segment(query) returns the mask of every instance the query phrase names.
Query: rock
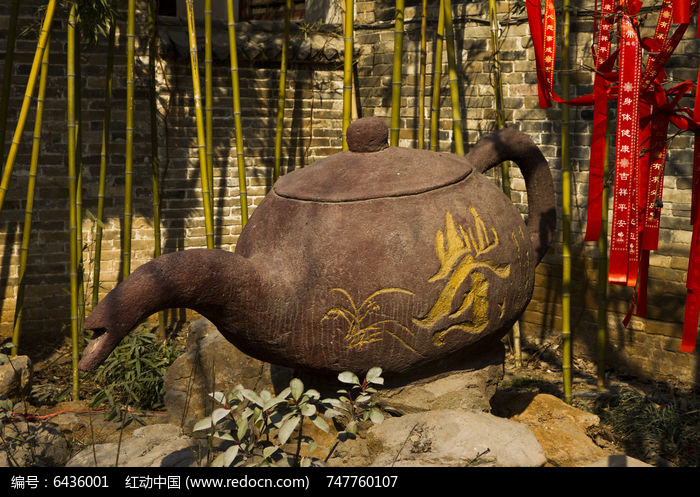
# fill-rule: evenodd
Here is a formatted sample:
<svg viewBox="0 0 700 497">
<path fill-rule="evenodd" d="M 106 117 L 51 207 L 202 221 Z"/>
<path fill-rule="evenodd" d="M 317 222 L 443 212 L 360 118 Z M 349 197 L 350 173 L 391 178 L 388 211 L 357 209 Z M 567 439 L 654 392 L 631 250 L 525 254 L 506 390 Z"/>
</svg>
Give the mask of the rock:
<svg viewBox="0 0 700 497">
<path fill-rule="evenodd" d="M 203 465 L 206 461 L 202 451 L 194 440 L 184 435 L 179 427 L 169 424 L 154 424 L 135 429 L 132 436 L 122 440 L 119 452 L 119 465 L 133 467 L 190 467 Z M 108 467 L 115 466 L 118 443 L 111 442 L 87 447 L 69 460 L 65 467 Z"/>
<path fill-rule="evenodd" d="M 611 455 L 584 466 L 589 467 L 654 467 L 641 461 L 625 455 Z"/>
<path fill-rule="evenodd" d="M 356 439 L 351 439 L 340 442 L 336 445 L 331 456 L 325 463 L 327 467 L 366 467 L 370 465 L 372 460 L 366 441 L 360 437 Z"/>
<path fill-rule="evenodd" d="M 485 413 L 458 409 L 444 409 L 387 419 L 382 423 L 369 429 L 367 436 L 369 452 L 373 459 L 372 467 L 405 466 L 443 466 L 452 467 L 475 466 L 522 466 L 533 467 L 545 465 L 546 460 L 544 451 L 531 431 L 524 425 Z"/>
<path fill-rule="evenodd" d="M 440 409 L 461 409 L 491 412 L 490 401 L 496 392 L 499 382 L 503 379 L 504 349 L 500 346 L 489 350 L 473 361 L 468 369 L 457 370 L 417 379 L 405 385 L 395 387 L 389 383 L 378 391 L 374 398 L 383 407 L 404 414 Z"/>
<path fill-rule="evenodd" d="M 569 467 L 576 466 L 583 466 L 606 457 L 610 454 L 595 444 L 587 434 L 588 430 L 599 424 L 599 418 L 595 415 L 572 407 L 553 395 L 545 394 L 521 393 L 512 395 L 510 405 L 512 409 L 519 406 L 522 412 L 508 417 L 512 420 L 529 426 L 546 453 L 548 465 Z"/>
<path fill-rule="evenodd" d="M 29 356 L 16 356 L 9 359 L 8 363 L 0 364 L 0 395 L 4 395 L 10 398 L 16 399 L 24 395 L 28 395 L 31 389 L 32 379 L 32 364 Z"/>
<path fill-rule="evenodd" d="M 201 318 L 190 325 L 186 352 L 171 365 L 164 378 L 164 387 L 166 391 L 164 401 L 169 415 L 168 422 L 181 427 L 189 433 L 196 422 L 210 414 L 212 409 L 218 406 L 208 394 L 214 391 L 230 392 L 239 384 L 258 392 L 264 389 L 274 392 L 278 392 L 287 387 L 292 376 L 292 370 L 260 361 L 244 354 L 226 340 L 208 320 Z"/>
<path fill-rule="evenodd" d="M 70 450 L 68 442 L 55 423 L 48 422 L 32 423 L 21 421 L 2 425 L 2 438 L 0 442 L 0 467 L 18 466 L 22 467 L 39 466 L 62 466 L 70 459 Z"/>
</svg>

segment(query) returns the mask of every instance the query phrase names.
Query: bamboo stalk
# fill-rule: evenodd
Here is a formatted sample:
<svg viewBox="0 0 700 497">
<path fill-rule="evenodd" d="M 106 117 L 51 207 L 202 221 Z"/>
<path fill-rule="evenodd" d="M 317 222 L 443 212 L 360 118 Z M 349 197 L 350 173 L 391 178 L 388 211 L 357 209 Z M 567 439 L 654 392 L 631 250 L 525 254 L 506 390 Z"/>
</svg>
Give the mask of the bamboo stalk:
<svg viewBox="0 0 700 497">
<path fill-rule="evenodd" d="M 292 7 L 292 0 L 286 0 L 285 7 L 284 32 L 281 58 L 280 79 L 278 96 L 277 121 L 276 126 L 275 149 L 275 159 L 273 175 L 273 183 L 279 178 L 281 166 L 281 156 L 282 138 L 284 123 L 284 111 L 286 90 L 287 57 L 290 29 L 290 19 Z"/>
<path fill-rule="evenodd" d="M 492 54 L 494 66 L 492 73 L 494 80 L 494 86 L 496 109 L 496 128 L 500 130 L 505 126 L 505 122 L 503 96 L 503 86 L 500 60 L 499 37 L 500 28 L 497 16 L 496 0 L 489 0 L 489 14 L 491 33 Z M 513 344 L 515 363 L 516 367 L 522 367 L 521 337 L 519 323 L 516 321 L 513 326 L 511 331 L 513 339 Z M 501 165 L 501 182 L 502 190 L 507 197 L 511 198 L 511 191 L 509 161 L 504 161 Z"/>
<path fill-rule="evenodd" d="M 101 255 L 104 225 L 104 209 L 107 163 L 108 162 L 111 124 L 112 80 L 113 76 L 116 22 L 114 19 L 110 26 L 108 41 L 105 87 L 105 101 L 103 123 L 101 152 L 100 155 L 100 169 L 98 191 L 98 202 L 96 220 L 95 247 L 94 255 L 92 305 L 93 309 L 97 304 L 99 299 Z"/>
<path fill-rule="evenodd" d="M 248 218 L 247 191 L 242 133 L 240 93 L 239 72 L 237 56 L 237 46 L 235 30 L 235 24 L 233 0 L 227 0 L 229 44 L 230 50 L 230 58 L 233 98 L 233 109 L 235 129 L 236 148 L 239 182 L 239 192 L 241 211 L 241 218 L 242 226 L 246 225 Z"/>
<path fill-rule="evenodd" d="M 154 259 L 162 254 L 160 203 L 160 183 L 159 179 L 160 173 L 158 149 L 157 95 L 156 90 L 156 74 L 155 65 L 157 54 L 158 29 L 157 18 L 154 12 L 154 0 L 149 0 L 147 5 L 149 34 L 149 61 L 148 65 L 149 81 L 149 99 L 150 121 L 151 147 L 152 197 L 154 245 Z M 166 311 L 158 311 L 158 335 L 161 340 L 166 340 Z"/>
<path fill-rule="evenodd" d="M 562 230 L 563 234 L 562 273 L 562 328 L 563 354 L 562 365 L 564 384 L 564 400 L 568 403 L 572 403 L 572 345 L 570 316 L 571 312 L 571 237 L 570 233 L 571 211 L 571 180 L 570 151 L 569 106 L 562 103 L 561 146 L 562 196 Z M 569 97 L 569 77 L 570 13 L 569 0 L 563 0 L 564 30 L 562 44 L 562 74 L 561 78 L 562 98 L 566 101 Z"/>
<path fill-rule="evenodd" d="M 82 195 L 82 109 L 81 42 L 80 22 L 79 18 L 75 28 L 75 104 L 76 130 L 75 137 L 76 145 L 75 149 L 76 159 L 75 172 L 76 170 L 76 195 L 75 199 L 76 207 L 76 228 L 75 233 L 77 250 L 76 255 L 78 286 L 78 330 L 82 330 L 82 325 L 85 315 L 85 297 L 83 263 L 83 254 L 82 250 L 83 244 L 82 232 L 83 220 Z"/>
<path fill-rule="evenodd" d="M 451 93 L 451 100 L 453 120 L 453 137 L 455 145 L 455 153 L 461 156 L 465 155 L 462 128 L 461 107 L 460 100 L 458 78 L 455 53 L 454 32 L 452 20 L 452 13 L 451 0 L 444 0 L 446 48 L 448 61 L 449 80 Z"/>
<path fill-rule="evenodd" d="M 0 162 L 4 158 L 7 116 L 9 104 L 9 99 L 13 69 L 17 23 L 20 3 L 19 0 L 13 0 L 11 8 L 7 32 L 7 39 L 5 59 L 4 64 L 2 90 L 0 93 Z"/>
<path fill-rule="evenodd" d="M 122 278 L 126 279 L 130 274 L 132 225 L 133 217 L 133 150 L 134 128 L 134 68 L 135 46 L 135 0 L 128 0 L 127 27 L 127 55 L 126 88 L 126 129 L 125 176 L 124 211 L 122 253 Z"/>
<path fill-rule="evenodd" d="M 427 0 L 422 1 L 421 31 L 420 54 L 420 70 L 418 96 L 419 111 L 418 109 L 418 149 L 425 149 L 425 96 L 426 76 L 427 54 Z"/>
<path fill-rule="evenodd" d="M 442 56 L 444 40 L 445 18 L 444 0 L 440 0 L 438 19 L 438 23 L 435 43 L 432 84 L 431 118 L 430 141 L 430 149 L 437 152 L 439 145 L 439 120 L 440 98 L 442 67 Z"/>
<path fill-rule="evenodd" d="M 494 66 L 492 73 L 494 80 L 494 85 L 496 108 L 496 128 L 501 129 L 505 126 L 505 122 L 503 96 L 503 89 L 499 45 L 499 25 L 497 17 L 496 0 L 489 0 L 489 13 L 491 32 L 492 54 Z M 510 184 L 509 165 L 507 161 L 501 164 L 501 170 L 502 188 L 505 194 L 510 198 L 511 190 Z"/>
<path fill-rule="evenodd" d="M 353 92 L 353 73 L 354 27 L 354 0 L 345 0 L 344 44 L 344 66 L 343 89 L 343 112 L 342 135 L 342 150 L 348 150 L 348 146 L 346 138 L 346 131 L 351 121 L 353 104 L 352 100 Z"/>
<path fill-rule="evenodd" d="M 601 217 L 601 231 L 598 243 L 598 265 L 597 314 L 597 388 L 602 389 L 606 388 L 605 374 L 605 365 L 608 330 L 607 320 L 608 250 L 608 186 L 607 179 L 609 168 L 609 138 L 606 130 L 605 150 L 604 159 L 604 169 L 603 176 L 605 180 L 602 193 L 601 206 L 602 210 Z"/>
<path fill-rule="evenodd" d="M 24 298 L 24 280 L 26 271 L 31 231 L 32 220 L 40 145 L 43 112 L 48 75 L 50 39 L 49 35 L 42 60 L 38 93 L 31 157 L 25 211 L 25 217 L 22 235 L 22 242 L 20 252 L 19 277 L 13 327 L 13 341 L 12 356 L 16 355 L 18 351 L 20 340 Z"/>
<path fill-rule="evenodd" d="M 53 17 L 57 0 L 50 0 L 47 6 L 46 12 L 27 84 L 19 118 L 5 165 L 0 183 L 0 212 L 1 212 L 8 189 L 11 176 L 21 140 L 22 135 L 31 103 L 44 52 L 47 42 L 50 27 Z"/>
<path fill-rule="evenodd" d="M 402 76 L 402 60 L 404 27 L 404 0 L 396 0 L 395 12 L 394 41 L 394 53 L 393 66 L 392 89 L 391 121 L 390 134 L 390 146 L 398 146 L 399 142 L 400 126 L 400 116 Z"/>
<path fill-rule="evenodd" d="M 73 387 L 73 400 L 79 400 L 79 379 L 77 367 L 79 352 L 78 299 L 78 271 L 77 264 L 79 248 L 76 243 L 77 220 L 76 203 L 76 189 L 77 185 L 76 170 L 76 122 L 75 109 L 76 78 L 75 69 L 77 8 L 76 4 L 72 4 L 69 16 L 67 32 L 67 98 L 68 162 L 69 203 L 70 280 L 72 355 Z"/>
<path fill-rule="evenodd" d="M 210 186 L 206 163 L 206 146 L 201 92 L 199 74 L 193 0 L 187 0 L 186 4 L 187 10 L 189 40 L 194 99 L 197 128 L 197 136 L 200 166 L 201 188 L 205 219 L 205 226 L 206 242 L 207 248 L 214 248 L 212 205 L 210 194 Z"/>
<path fill-rule="evenodd" d="M 214 213 L 214 185 L 213 162 L 214 151 L 213 150 L 213 114 L 212 91 L 212 15 L 211 0 L 205 0 L 204 11 L 205 41 L 205 106 L 204 111 L 205 117 L 207 169 L 209 177 L 210 195 L 212 214 Z"/>
</svg>

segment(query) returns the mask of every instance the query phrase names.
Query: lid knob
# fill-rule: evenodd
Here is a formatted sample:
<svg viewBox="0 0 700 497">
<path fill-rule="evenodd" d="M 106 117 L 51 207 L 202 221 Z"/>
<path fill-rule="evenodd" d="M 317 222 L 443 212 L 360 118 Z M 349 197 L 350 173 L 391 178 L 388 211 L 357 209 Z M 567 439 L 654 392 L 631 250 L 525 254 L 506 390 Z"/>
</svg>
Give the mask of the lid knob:
<svg viewBox="0 0 700 497">
<path fill-rule="evenodd" d="M 349 125 L 346 131 L 346 138 L 349 150 L 353 152 L 378 152 L 388 147 L 388 129 L 382 118 L 376 117 L 367 117 L 358 119 Z"/>
</svg>

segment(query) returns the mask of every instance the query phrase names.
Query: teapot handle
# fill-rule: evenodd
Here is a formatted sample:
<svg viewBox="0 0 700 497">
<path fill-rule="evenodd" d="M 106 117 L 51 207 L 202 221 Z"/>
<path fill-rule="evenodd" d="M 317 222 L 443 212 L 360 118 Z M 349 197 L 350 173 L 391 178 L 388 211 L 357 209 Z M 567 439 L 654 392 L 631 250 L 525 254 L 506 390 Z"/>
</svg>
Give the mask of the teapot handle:
<svg viewBox="0 0 700 497">
<path fill-rule="evenodd" d="M 526 134 L 511 128 L 505 128 L 483 137 L 470 151 L 465 158 L 478 172 L 482 173 L 503 162 L 509 160 L 515 162 L 521 170 L 526 184 L 528 207 L 528 219 L 527 223 L 531 245 L 533 247 L 537 263 L 541 260 L 553 238 L 556 222 L 555 197 L 552 177 L 547 161 L 537 146 Z"/>
</svg>

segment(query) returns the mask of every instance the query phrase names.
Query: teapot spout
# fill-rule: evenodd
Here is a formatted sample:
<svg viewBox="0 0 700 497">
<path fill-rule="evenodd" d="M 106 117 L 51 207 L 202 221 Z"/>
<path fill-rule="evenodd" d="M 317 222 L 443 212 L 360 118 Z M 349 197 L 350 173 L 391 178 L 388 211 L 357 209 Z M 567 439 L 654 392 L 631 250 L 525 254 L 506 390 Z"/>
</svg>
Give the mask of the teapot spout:
<svg viewBox="0 0 700 497">
<path fill-rule="evenodd" d="M 161 256 L 139 267 L 102 299 L 85 321 L 84 328 L 94 331 L 94 335 L 84 350 L 78 368 L 87 371 L 96 369 L 128 333 L 149 316 L 161 310 L 173 308 L 190 308 L 205 316 L 219 312 L 226 307 L 228 315 L 237 299 L 236 294 L 240 293 L 244 287 L 241 283 L 249 272 L 246 268 L 250 266 L 248 259 L 227 251 L 215 249 L 191 249 Z"/>
</svg>

